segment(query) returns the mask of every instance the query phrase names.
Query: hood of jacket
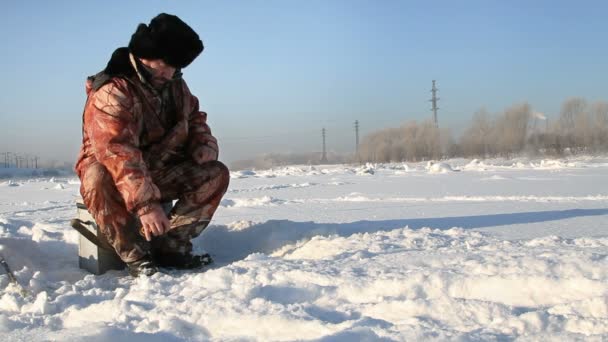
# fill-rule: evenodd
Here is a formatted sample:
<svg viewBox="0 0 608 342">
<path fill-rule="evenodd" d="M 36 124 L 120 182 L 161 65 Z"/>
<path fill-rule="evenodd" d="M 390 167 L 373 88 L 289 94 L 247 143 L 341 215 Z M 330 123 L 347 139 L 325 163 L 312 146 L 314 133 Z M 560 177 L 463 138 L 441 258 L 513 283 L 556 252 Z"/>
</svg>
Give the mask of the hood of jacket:
<svg viewBox="0 0 608 342">
<path fill-rule="evenodd" d="M 109 61 L 104 69 L 98 73 L 87 78 L 87 94 L 92 89 L 96 91 L 114 77 L 119 77 L 129 80 L 136 78 L 148 86 L 153 88 L 152 85 L 147 81 L 152 77 L 143 66 L 139 60 L 131 54 L 130 49 L 126 47 L 122 47 L 117 49 L 113 52 Z M 173 78 L 170 82 L 180 79 L 182 75 L 181 70 L 177 69 Z"/>
</svg>

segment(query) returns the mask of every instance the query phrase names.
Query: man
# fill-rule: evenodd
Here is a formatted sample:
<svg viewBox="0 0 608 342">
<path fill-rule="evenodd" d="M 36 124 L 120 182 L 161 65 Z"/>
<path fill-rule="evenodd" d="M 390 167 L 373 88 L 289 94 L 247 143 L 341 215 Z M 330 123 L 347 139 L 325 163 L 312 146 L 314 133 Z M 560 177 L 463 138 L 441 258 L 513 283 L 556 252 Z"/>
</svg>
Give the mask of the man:
<svg viewBox="0 0 608 342">
<path fill-rule="evenodd" d="M 163 13 L 152 19 L 149 25 L 140 24 L 132 36 L 128 47 L 119 48 L 113 54 L 105 69 L 87 80 L 86 89 L 88 97 L 83 114 L 83 141 L 75 169 L 81 180 L 80 192 L 87 207 L 109 243 L 124 262 L 133 276 L 155 274 L 159 266 L 185 269 L 200 267 L 210 262 L 209 255 L 193 255 L 191 239 L 199 235 L 208 224 L 228 187 L 229 172 L 225 165 L 218 161 L 218 145 L 206 122 L 206 113 L 199 111 L 198 99 L 191 94 L 180 72 L 203 51 L 203 44 L 196 32 L 176 16 Z M 167 217 L 160 203 L 173 200 L 178 200 Z"/>
</svg>

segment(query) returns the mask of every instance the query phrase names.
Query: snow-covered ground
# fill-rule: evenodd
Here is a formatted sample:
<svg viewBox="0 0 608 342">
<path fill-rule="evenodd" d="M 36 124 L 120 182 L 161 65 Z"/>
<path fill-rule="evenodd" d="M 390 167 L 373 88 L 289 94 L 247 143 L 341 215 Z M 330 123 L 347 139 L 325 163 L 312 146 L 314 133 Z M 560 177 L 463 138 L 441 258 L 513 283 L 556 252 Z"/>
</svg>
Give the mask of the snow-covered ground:
<svg viewBox="0 0 608 342">
<path fill-rule="evenodd" d="M 131 279 L 122 270 L 95 277 L 77 268 L 77 234 L 67 224 L 77 211 L 74 204 L 79 185 L 77 179 L 49 178 L 5 180 L 0 185 L 0 246 L 18 279 L 31 294 L 23 298 L 5 275 L 0 275 L 0 340 L 122 341 L 243 340 L 401 341 L 428 340 L 608 340 L 608 157 L 581 157 L 565 160 L 451 160 L 440 163 L 395 164 L 360 166 L 287 167 L 270 170 L 232 172 L 231 185 L 212 225 L 195 241 L 196 249 L 209 251 L 217 262 L 211 269 L 194 272 L 169 271 L 146 278 Z"/>
</svg>

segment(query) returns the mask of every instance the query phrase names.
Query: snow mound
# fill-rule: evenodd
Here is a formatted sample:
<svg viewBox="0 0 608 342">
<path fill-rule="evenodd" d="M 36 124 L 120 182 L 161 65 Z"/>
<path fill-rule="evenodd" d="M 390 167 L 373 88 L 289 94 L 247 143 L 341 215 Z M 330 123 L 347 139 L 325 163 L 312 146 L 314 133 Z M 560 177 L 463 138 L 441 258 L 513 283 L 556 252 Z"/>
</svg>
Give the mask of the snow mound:
<svg viewBox="0 0 608 342">
<path fill-rule="evenodd" d="M 366 163 L 366 164 L 356 169 L 355 172 L 358 175 L 374 175 L 376 171 L 376 165 L 370 163 Z"/>
<path fill-rule="evenodd" d="M 256 172 L 251 170 L 240 170 L 238 171 L 231 171 L 230 174 L 230 178 L 237 179 L 251 177 L 256 175 Z"/>
<path fill-rule="evenodd" d="M 0 183 L 0 186 L 15 187 L 19 186 L 20 184 L 12 180 L 10 180 Z"/>
<path fill-rule="evenodd" d="M 427 167 L 428 173 L 433 174 L 440 174 L 458 171 L 458 170 L 453 169 L 452 166 L 447 163 L 441 162 L 435 162 L 429 161 L 427 165 Z"/>
<path fill-rule="evenodd" d="M 403 171 L 409 172 L 411 170 L 410 166 L 406 163 L 395 163 L 397 164 L 392 164 L 382 165 L 381 168 L 392 170 Z"/>
<path fill-rule="evenodd" d="M 476 171 L 485 171 L 490 167 L 484 163 L 484 162 L 477 159 L 474 159 L 467 164 L 464 167 L 465 170 Z"/>
<path fill-rule="evenodd" d="M 343 167 L 324 168 L 320 170 L 313 166 L 287 166 L 281 167 L 258 172 L 258 177 L 269 178 L 281 177 L 294 176 L 312 176 L 339 172 L 343 172 Z"/>
<path fill-rule="evenodd" d="M 269 196 L 265 196 L 258 198 L 240 198 L 230 199 L 226 198 L 221 201 L 220 206 L 228 208 L 236 207 L 234 208 L 245 207 L 273 206 L 276 205 L 284 204 L 286 201 Z"/>
<path fill-rule="evenodd" d="M 232 189 L 227 192 L 232 193 L 241 193 L 245 192 L 264 191 L 272 190 L 293 189 L 306 188 L 318 185 L 318 183 L 310 182 L 303 183 L 281 184 L 264 185 L 251 188 Z"/>
<path fill-rule="evenodd" d="M 242 220 L 234 222 L 233 222 L 227 225 L 227 228 L 232 231 L 241 231 L 249 228 L 255 224 L 255 222 L 246 220 Z"/>
<path fill-rule="evenodd" d="M 345 196 L 341 196 L 334 199 L 333 201 L 340 202 L 366 202 L 379 201 L 376 199 L 372 199 L 357 192 L 355 192 L 349 194 Z"/>
<path fill-rule="evenodd" d="M 539 164 L 531 163 L 532 167 L 538 169 L 561 169 L 577 167 L 576 163 L 569 162 L 561 160 L 541 160 Z"/>
<path fill-rule="evenodd" d="M 51 183 L 62 184 L 71 184 L 69 180 L 64 178 L 61 178 L 53 177 L 49 179 L 50 184 Z"/>
</svg>

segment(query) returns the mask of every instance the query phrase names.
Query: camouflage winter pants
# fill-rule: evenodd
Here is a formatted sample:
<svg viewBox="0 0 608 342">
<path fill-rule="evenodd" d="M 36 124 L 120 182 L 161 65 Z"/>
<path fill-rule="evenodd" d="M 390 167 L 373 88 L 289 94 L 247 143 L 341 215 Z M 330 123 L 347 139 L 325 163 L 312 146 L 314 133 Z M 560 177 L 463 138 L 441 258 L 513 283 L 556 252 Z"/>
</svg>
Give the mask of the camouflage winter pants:
<svg viewBox="0 0 608 342">
<path fill-rule="evenodd" d="M 191 240 L 200 234 L 208 224 L 220 203 L 222 197 L 226 191 L 229 183 L 229 172 L 226 166 L 217 160 L 198 165 L 190 159 L 158 170 L 151 170 L 152 180 L 160 190 L 163 202 L 178 201 L 169 213 L 171 228 L 165 235 L 153 238 L 151 243 L 147 242 L 139 232 L 141 225 L 138 218 L 126 210 L 126 206 L 111 177 L 105 167 L 98 163 L 92 164 L 85 172 L 80 191 L 85 204 L 108 242 L 112 245 L 121 259 L 125 262 L 135 261 L 150 253 L 186 253 L 192 250 Z"/>
</svg>

